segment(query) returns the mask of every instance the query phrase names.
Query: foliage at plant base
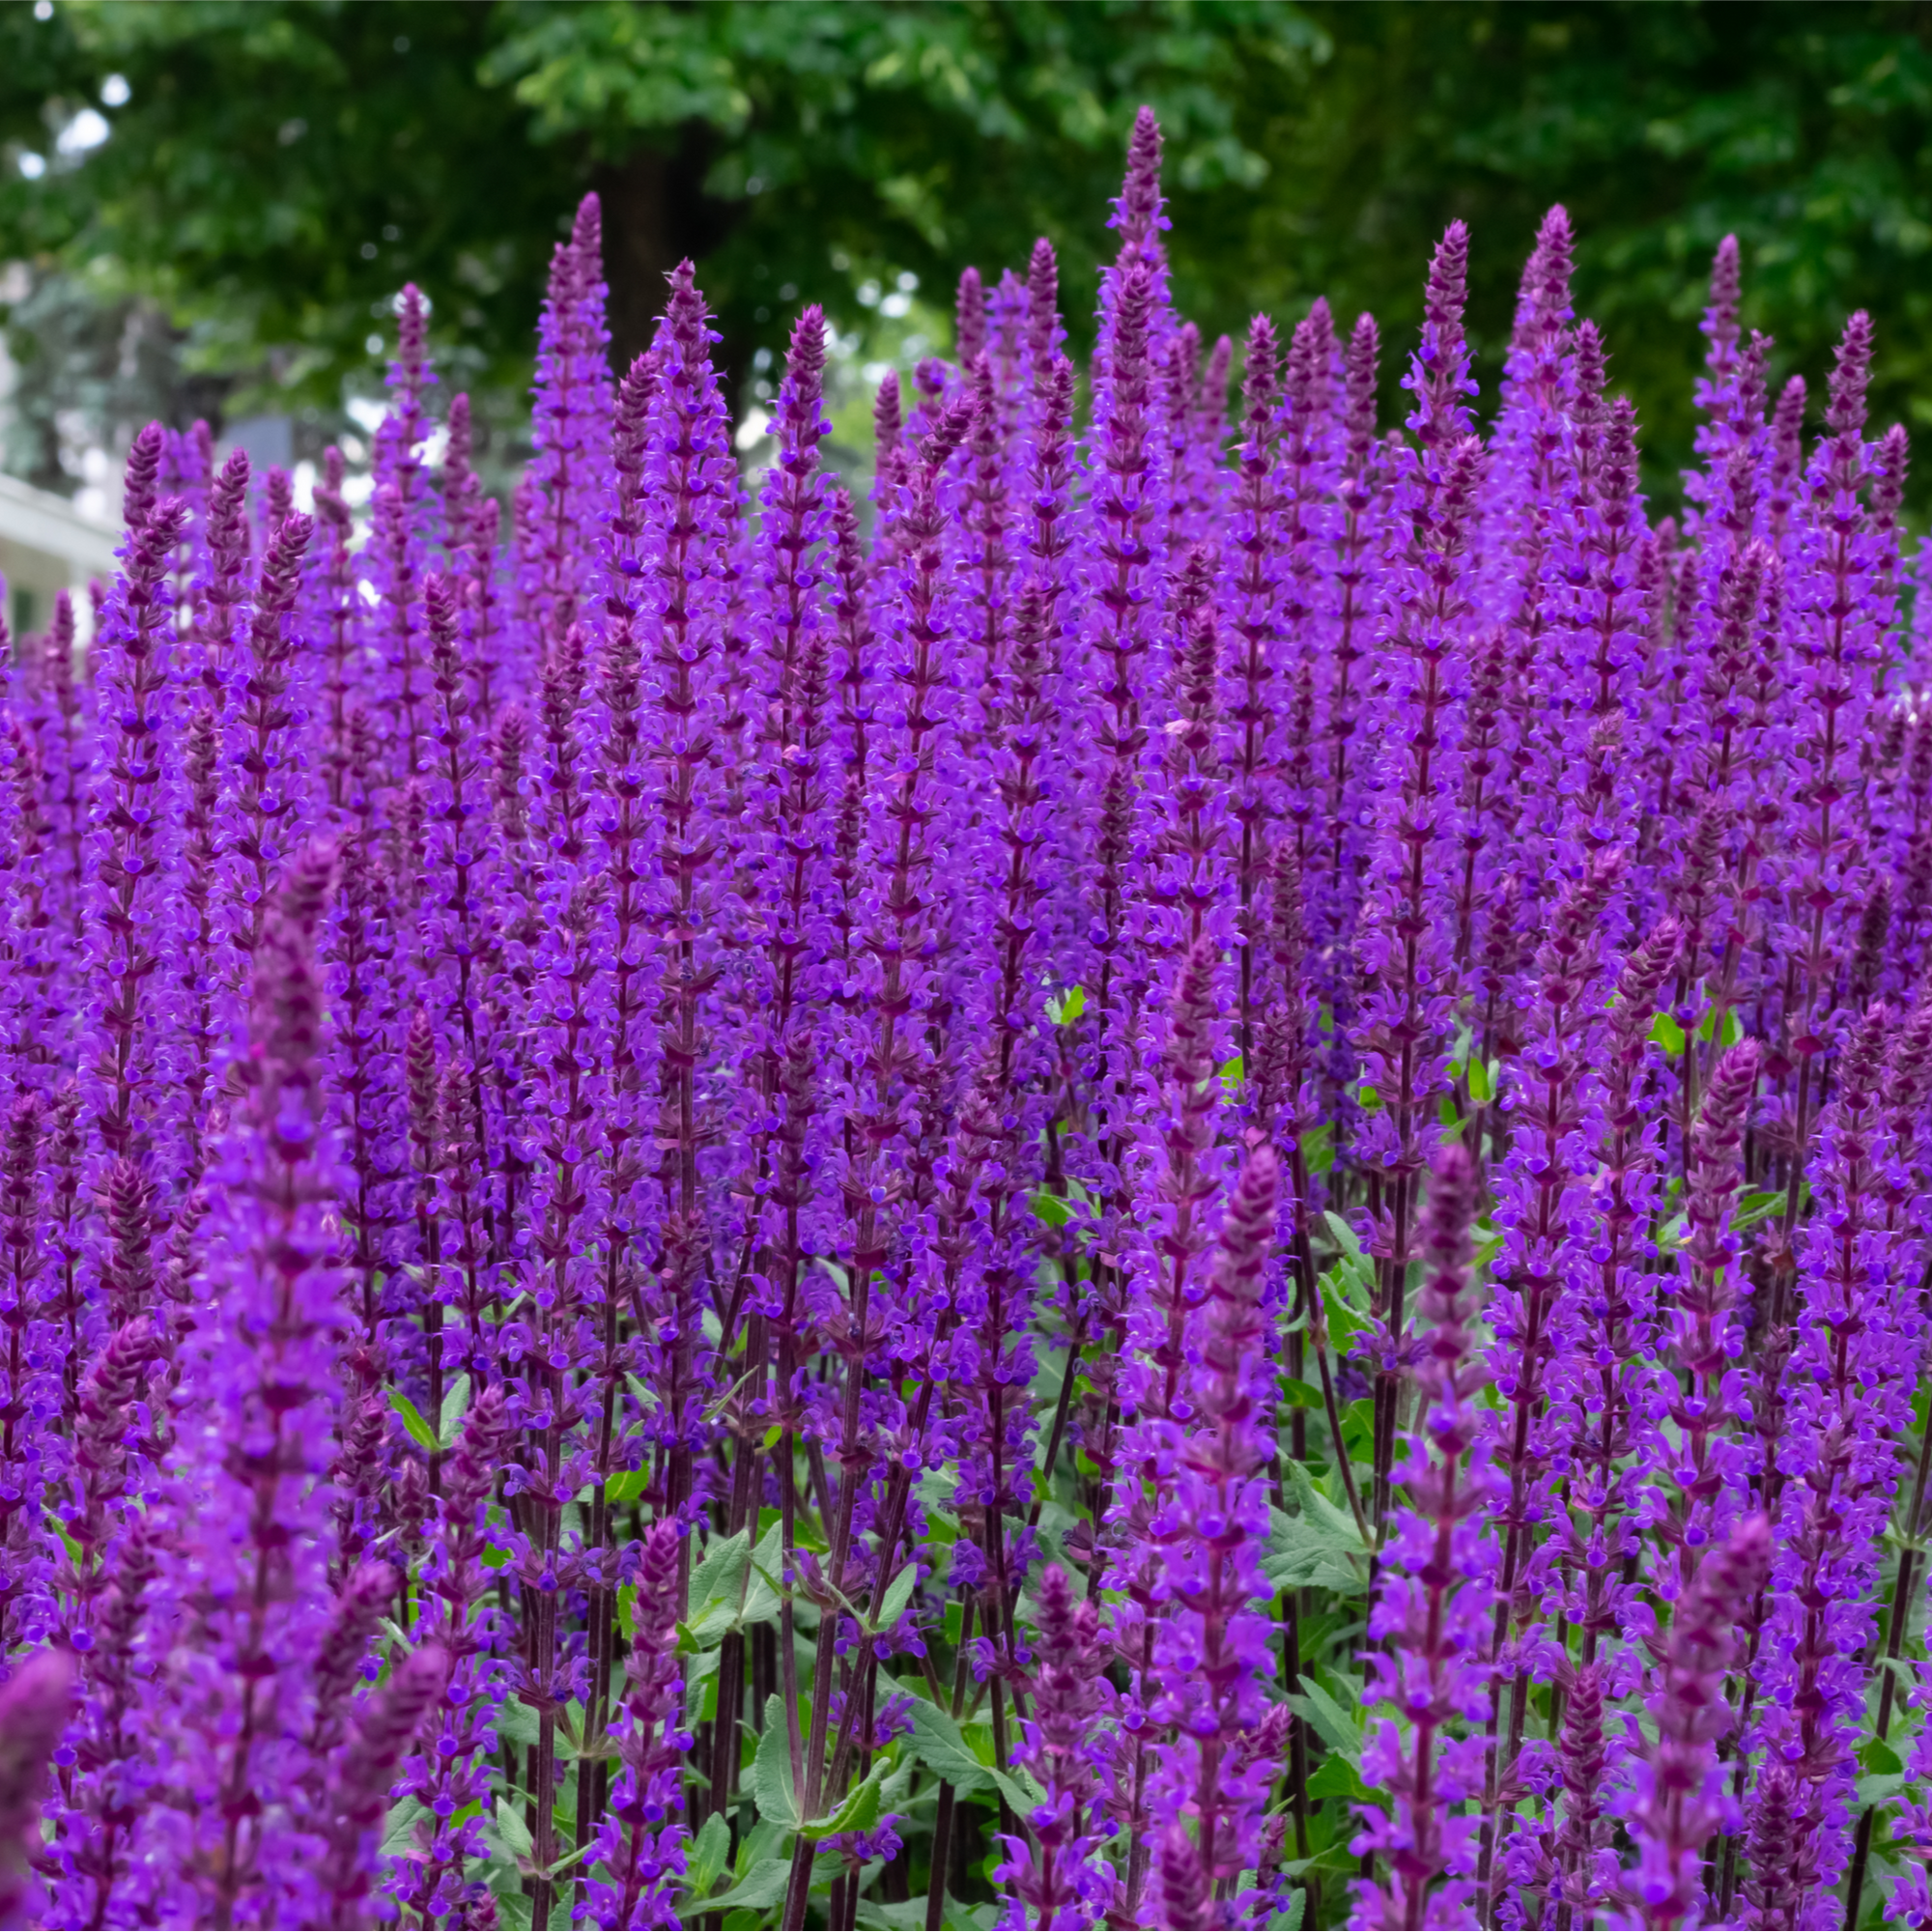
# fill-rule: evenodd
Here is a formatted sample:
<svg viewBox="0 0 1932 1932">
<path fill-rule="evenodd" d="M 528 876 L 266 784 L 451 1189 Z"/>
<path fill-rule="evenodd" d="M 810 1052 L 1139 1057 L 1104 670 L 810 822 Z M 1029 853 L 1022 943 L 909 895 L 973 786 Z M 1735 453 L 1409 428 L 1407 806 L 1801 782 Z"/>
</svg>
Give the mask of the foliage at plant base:
<svg viewBox="0 0 1932 1932">
<path fill-rule="evenodd" d="M 1158 128 L 1143 113 L 1131 142 L 1079 419 L 1051 252 L 958 294 L 957 356 L 879 390 L 874 500 L 863 510 L 821 465 L 824 318 L 798 316 L 756 503 L 746 501 L 695 274 L 674 271 L 651 349 L 611 378 L 594 199 L 555 254 L 540 337 L 531 466 L 507 514 L 476 485 L 466 399 L 439 405 L 421 299 L 406 298 L 366 526 L 327 473 L 309 512 L 198 432 L 135 439 L 122 565 L 82 665 L 69 609 L 14 653 L 5 692 L 0 1008 L 0 1922 L 55 1926 L 1796 1926 L 1932 1918 L 1932 1689 L 1919 1655 L 1932 1096 L 1932 743 L 1898 538 L 1906 437 L 1866 427 L 1872 326 L 1852 316 L 1817 426 L 1739 324 L 1739 252 L 1717 251 L 1687 516 L 1653 522 L 1600 329 L 1572 313 L 1570 219 L 1552 209 L 1528 265 L 1492 429 L 1473 430 L 1462 224 L 1435 250 L 1400 427 L 1378 423 L 1374 320 L 1204 344 L 1169 298 Z"/>
</svg>

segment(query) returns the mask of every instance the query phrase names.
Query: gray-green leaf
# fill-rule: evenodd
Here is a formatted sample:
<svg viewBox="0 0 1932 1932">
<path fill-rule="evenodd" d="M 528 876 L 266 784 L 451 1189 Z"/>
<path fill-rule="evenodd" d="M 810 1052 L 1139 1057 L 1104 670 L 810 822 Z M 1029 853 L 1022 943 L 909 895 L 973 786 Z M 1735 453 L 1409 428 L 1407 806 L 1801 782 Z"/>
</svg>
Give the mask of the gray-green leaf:
<svg viewBox="0 0 1932 1932">
<path fill-rule="evenodd" d="M 694 1908 L 707 1914 L 728 1910 L 764 1911 L 777 1904 L 783 1898 L 788 1883 L 791 1861 L 787 1856 L 763 1860 L 755 1864 L 739 1884 L 715 1899 L 693 1900 Z"/>
<path fill-rule="evenodd" d="M 915 1697 L 911 1709 L 914 1749 L 923 1764 L 958 1790 L 973 1789 L 992 1781 L 992 1772 L 972 1753 L 952 1718 L 923 1698 Z"/>
<path fill-rule="evenodd" d="M 760 1818 L 780 1824 L 786 1830 L 796 1830 L 802 1820 L 792 1779 L 789 1745 L 783 1699 L 775 1693 L 768 1698 L 763 1731 L 747 1780 L 747 1790 Z"/>
<path fill-rule="evenodd" d="M 700 1899 L 708 1892 L 728 1861 L 730 1849 L 730 1831 L 724 1813 L 712 1813 L 693 1842 L 688 1854 L 686 1884 L 693 1896 Z"/>
<path fill-rule="evenodd" d="M 500 1796 L 496 1800 L 494 1823 L 497 1834 L 506 1849 L 518 1858 L 529 1858 L 533 1849 L 533 1841 L 526 1820 L 508 1800 Z"/>
<path fill-rule="evenodd" d="M 909 1561 L 893 1578 L 886 1591 L 884 1599 L 871 1622 L 875 1631 L 887 1631 L 895 1626 L 910 1600 L 919 1580 L 918 1563 Z"/>
<path fill-rule="evenodd" d="M 1327 1746 L 1358 1768 L 1363 1745 L 1363 1729 L 1314 1678 L 1303 1677 L 1301 1693 L 1290 1695 L 1287 1700 L 1292 1709 L 1313 1725 Z"/>
</svg>

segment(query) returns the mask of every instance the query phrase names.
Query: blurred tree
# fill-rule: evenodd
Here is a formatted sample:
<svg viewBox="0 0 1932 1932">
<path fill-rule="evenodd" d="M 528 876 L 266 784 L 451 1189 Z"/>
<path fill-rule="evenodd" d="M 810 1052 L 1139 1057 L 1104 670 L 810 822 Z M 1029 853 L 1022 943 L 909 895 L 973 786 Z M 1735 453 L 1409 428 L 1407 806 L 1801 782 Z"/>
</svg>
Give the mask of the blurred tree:
<svg viewBox="0 0 1932 1932">
<path fill-rule="evenodd" d="M 1036 233 L 1056 241 L 1076 329 L 1108 241 L 1101 221 L 1134 104 L 1151 100 L 1168 133 L 1177 294 L 1208 332 L 1238 330 L 1256 306 L 1292 321 L 1322 291 L 1344 315 L 1374 307 L 1391 344 L 1387 407 L 1433 237 L 1458 213 L 1475 229 L 1474 321 L 1493 379 L 1520 262 L 1546 205 L 1566 200 L 1581 235 L 1577 300 L 1609 329 L 1614 373 L 1647 416 L 1652 488 L 1667 493 L 1689 452 L 1696 314 L 1711 248 L 1730 229 L 1745 242 L 1747 322 L 1777 335 L 1779 364 L 1819 378 L 1848 310 L 1869 306 L 1881 331 L 1876 408 L 1920 427 L 1932 421 L 1932 11 L 1898 0 L 1815 4 L 1331 4 L 1331 0 L 1107 0 L 887 5 L 849 0 L 679 5 L 189 0 L 166 8 L 110 0 L 0 9 L 0 254 L 86 269 L 106 291 L 156 298 L 185 329 L 199 366 L 254 372 L 324 405 L 373 369 L 365 340 L 405 277 L 431 293 L 444 362 L 473 385 L 520 382 L 548 248 L 583 186 L 604 193 L 616 353 L 643 343 L 666 266 L 695 254 L 738 372 L 810 295 L 849 328 L 866 324 L 866 285 L 910 270 L 938 297 L 964 265 L 1020 265 Z"/>
</svg>

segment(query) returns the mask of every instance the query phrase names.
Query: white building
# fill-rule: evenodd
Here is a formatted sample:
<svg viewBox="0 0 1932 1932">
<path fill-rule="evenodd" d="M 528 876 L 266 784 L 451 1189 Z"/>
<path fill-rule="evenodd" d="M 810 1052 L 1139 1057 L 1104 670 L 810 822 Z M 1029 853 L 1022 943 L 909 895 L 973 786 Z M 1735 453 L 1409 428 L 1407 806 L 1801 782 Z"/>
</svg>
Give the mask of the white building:
<svg viewBox="0 0 1932 1932">
<path fill-rule="evenodd" d="M 81 512 L 65 498 L 0 472 L 0 576 L 7 585 L 7 620 L 14 639 L 46 629 L 56 593 L 64 587 L 72 591 L 77 629 L 84 643 L 91 629 L 92 610 L 85 588 L 93 577 L 110 582 L 116 568 L 115 552 L 122 534 L 116 527 Z"/>
</svg>

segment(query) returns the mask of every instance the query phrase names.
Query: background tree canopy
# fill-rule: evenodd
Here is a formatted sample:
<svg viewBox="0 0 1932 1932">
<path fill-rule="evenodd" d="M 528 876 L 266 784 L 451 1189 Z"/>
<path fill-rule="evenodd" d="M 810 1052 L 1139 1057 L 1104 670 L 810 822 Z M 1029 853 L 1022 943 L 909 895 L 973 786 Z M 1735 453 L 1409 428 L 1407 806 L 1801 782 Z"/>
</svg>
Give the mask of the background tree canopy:
<svg viewBox="0 0 1932 1932">
<path fill-rule="evenodd" d="M 1614 376 L 1644 413 L 1652 491 L 1668 497 L 1688 450 L 1702 286 L 1712 247 L 1729 230 L 1745 243 L 1747 322 L 1777 337 L 1775 373 L 1820 379 L 1847 312 L 1867 306 L 1878 321 L 1877 419 L 1932 424 L 1932 11 L 1909 4 L 1269 4 L 1269 0 L 1080 0 L 1080 4 L 697 4 L 237 0 L 46 0 L 0 9 L 0 254 L 82 288 L 91 301 L 159 304 L 206 382 L 181 408 L 258 404 L 266 387 L 327 419 L 378 370 L 366 342 L 405 278 L 431 294 L 439 353 L 456 380 L 504 398 L 523 383 L 548 251 L 584 186 L 604 193 L 617 355 L 642 346 L 668 265 L 692 253 L 741 377 L 810 297 L 854 332 L 873 325 L 877 286 L 907 270 L 940 302 L 962 266 L 1020 265 L 1036 233 L 1054 239 L 1076 331 L 1107 240 L 1093 215 L 1115 185 L 1133 106 L 1151 100 L 1167 129 L 1178 297 L 1210 338 L 1263 308 L 1289 324 L 1323 292 L 1345 320 L 1368 306 L 1382 320 L 1392 387 L 1434 238 L 1457 214 L 1474 230 L 1471 320 L 1486 381 L 1495 378 L 1520 267 L 1545 207 L 1564 200 L 1580 235 L 1577 301 L 1607 328 Z M 25 300 L 11 330 L 29 385 L 59 374 Z"/>
</svg>

